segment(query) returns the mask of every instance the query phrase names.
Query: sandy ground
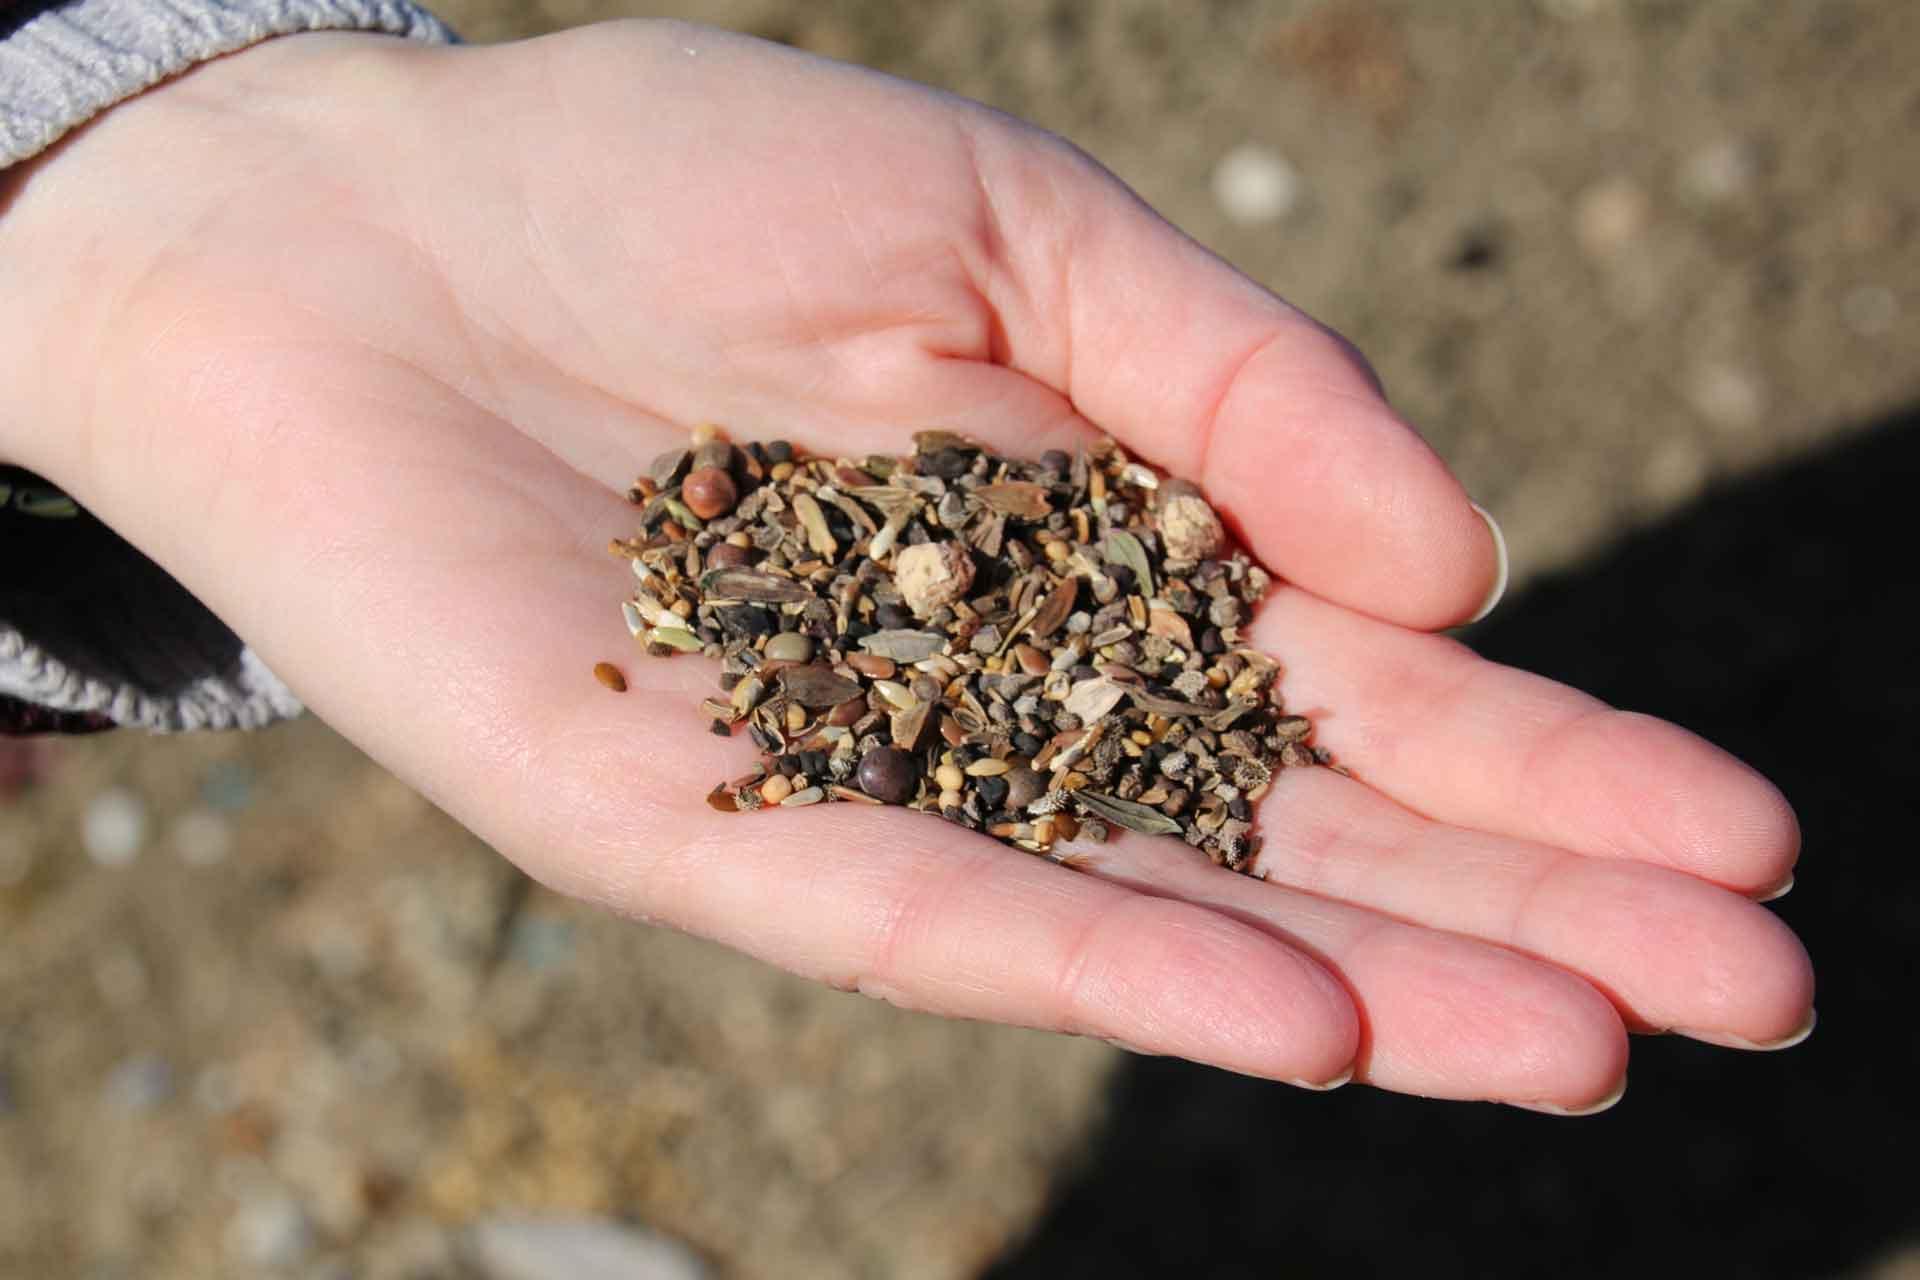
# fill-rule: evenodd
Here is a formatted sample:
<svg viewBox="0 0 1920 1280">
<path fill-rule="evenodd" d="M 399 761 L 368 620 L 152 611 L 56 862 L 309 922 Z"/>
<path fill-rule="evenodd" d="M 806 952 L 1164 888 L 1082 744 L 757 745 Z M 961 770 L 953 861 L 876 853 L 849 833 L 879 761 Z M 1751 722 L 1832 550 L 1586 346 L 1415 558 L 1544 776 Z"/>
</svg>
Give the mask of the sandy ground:
<svg viewBox="0 0 1920 1280">
<path fill-rule="evenodd" d="M 1038 121 L 1088 149 L 1202 242 L 1357 341 L 1397 401 L 1507 527 L 1521 589 L 1476 641 L 1493 654 L 1700 728 L 1764 765 L 1803 809 L 1813 866 L 1781 908 L 1823 963 L 1822 1032 L 1805 1050 L 1763 1061 L 1665 1043 L 1642 1046 L 1633 1094 L 1615 1114 L 1579 1125 L 1354 1092 L 1320 1099 L 1052 1036 L 936 1021 L 798 982 L 705 944 L 615 921 L 545 894 L 316 722 L 245 738 L 73 740 L 55 745 L 45 775 L 0 804 L 0 1276 L 462 1276 L 461 1227 L 522 1211 L 621 1219 L 687 1242 L 723 1277 L 1012 1275 L 1379 1271 L 1615 1273 L 1657 1254 L 1715 1275 L 1916 1274 L 1920 1210 L 1863 1170 L 1914 1128 L 1911 936 L 1920 914 L 1912 860 L 1915 681 L 1900 605 L 1912 573 L 1872 582 L 1863 566 L 1913 538 L 1902 513 L 1920 453 L 1920 187 L 1910 141 L 1920 121 L 1920 8 L 1873 2 L 1104 3 L 458 2 L 441 10 L 471 39 L 509 39 L 623 14 L 702 19 L 957 90 Z"/>
</svg>

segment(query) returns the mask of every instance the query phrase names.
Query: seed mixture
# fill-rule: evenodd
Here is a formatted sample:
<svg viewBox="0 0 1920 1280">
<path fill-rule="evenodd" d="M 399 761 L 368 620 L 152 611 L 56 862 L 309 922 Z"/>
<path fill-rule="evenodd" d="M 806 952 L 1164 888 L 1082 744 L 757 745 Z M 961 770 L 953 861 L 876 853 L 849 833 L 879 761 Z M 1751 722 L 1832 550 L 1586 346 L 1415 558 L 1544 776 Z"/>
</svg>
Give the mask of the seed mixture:
<svg viewBox="0 0 1920 1280">
<path fill-rule="evenodd" d="M 1180 837 L 1221 865 L 1246 872 L 1259 848 L 1252 810 L 1281 768 L 1331 764 L 1327 752 L 1310 744 L 1311 722 L 1282 708 L 1275 661 L 1242 644 L 1252 608 L 1270 586 L 1270 576 L 1231 544 L 1216 513 L 1194 487 L 1130 459 L 1112 439 L 1031 461 L 1003 457 L 956 433 L 919 432 L 910 456 L 808 457 L 783 440 L 731 444 L 716 427 L 697 428 L 690 445 L 660 455 L 629 491 L 642 529 L 610 550 L 629 559 L 639 587 L 622 609 L 629 630 L 651 656 L 700 653 L 721 663 L 720 694 L 701 703 L 716 735 L 743 725 L 763 757 L 753 771 L 712 789 L 712 807 L 737 812 L 838 801 L 909 806 L 1063 862 L 1069 841 L 1106 839 L 1112 827 Z"/>
</svg>

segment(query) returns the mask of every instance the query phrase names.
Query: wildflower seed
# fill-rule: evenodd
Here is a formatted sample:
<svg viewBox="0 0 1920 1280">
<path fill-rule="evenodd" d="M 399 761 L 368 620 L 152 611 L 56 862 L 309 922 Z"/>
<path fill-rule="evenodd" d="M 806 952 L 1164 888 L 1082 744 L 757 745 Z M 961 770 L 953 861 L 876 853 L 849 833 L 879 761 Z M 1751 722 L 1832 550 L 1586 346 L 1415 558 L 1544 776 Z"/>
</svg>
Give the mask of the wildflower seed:
<svg viewBox="0 0 1920 1280">
<path fill-rule="evenodd" d="M 665 453 L 632 487 L 641 532 L 609 548 L 630 562 L 639 587 L 622 608 L 623 622 L 651 656 L 696 652 L 720 660 L 721 694 L 700 704 L 720 735 L 742 723 L 767 762 L 752 777 L 718 788 L 709 802 L 729 812 L 830 801 L 911 804 L 1042 855 L 1060 840 L 1103 838 L 1111 825 L 1181 837 L 1218 864 L 1248 871 L 1259 840 L 1249 823 L 1277 768 L 1331 765 L 1326 751 L 1308 746 L 1312 724 L 1284 712 L 1273 661 L 1240 646 L 1250 611 L 1272 579 L 1228 544 L 1217 515 L 1193 486 L 1163 478 L 1107 440 L 1032 462 L 998 456 L 951 431 L 920 432 L 913 457 L 811 458 L 778 441 L 737 447 L 709 428 L 688 448 Z"/>
<path fill-rule="evenodd" d="M 597 681 L 607 688 L 615 692 L 626 692 L 627 682 L 622 672 L 611 663 L 599 662 L 593 667 L 593 673 Z"/>
</svg>

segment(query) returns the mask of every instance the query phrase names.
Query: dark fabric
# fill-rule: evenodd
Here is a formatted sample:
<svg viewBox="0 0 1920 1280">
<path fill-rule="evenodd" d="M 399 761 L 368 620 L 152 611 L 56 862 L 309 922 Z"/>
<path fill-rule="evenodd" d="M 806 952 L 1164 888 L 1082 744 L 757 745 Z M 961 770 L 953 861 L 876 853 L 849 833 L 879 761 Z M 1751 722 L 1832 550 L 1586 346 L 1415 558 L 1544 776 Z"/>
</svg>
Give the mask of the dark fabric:
<svg viewBox="0 0 1920 1280">
<path fill-rule="evenodd" d="M 67 517 L 32 512 L 58 499 L 58 490 L 21 468 L 0 467 L 0 490 L 11 489 L 13 498 L 0 508 L 0 623 L 8 624 L 81 675 L 130 686 L 161 700 L 174 698 L 209 676 L 230 676 L 239 669 L 242 640 L 165 571 L 84 508 Z M 84 727 L 88 716 L 61 721 Z"/>
</svg>

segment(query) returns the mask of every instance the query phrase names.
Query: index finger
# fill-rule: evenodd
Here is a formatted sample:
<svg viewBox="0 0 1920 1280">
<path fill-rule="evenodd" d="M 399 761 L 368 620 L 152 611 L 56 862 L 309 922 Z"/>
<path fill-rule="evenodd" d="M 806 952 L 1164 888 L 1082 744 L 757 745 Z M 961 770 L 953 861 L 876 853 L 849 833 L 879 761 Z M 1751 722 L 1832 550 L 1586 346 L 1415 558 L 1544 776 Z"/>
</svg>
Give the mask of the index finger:
<svg viewBox="0 0 1920 1280">
<path fill-rule="evenodd" d="M 1160 218 L 1104 170 L 1046 135 L 986 129 L 974 151 L 999 250 L 982 286 L 1005 328 L 1006 364 L 1064 393 L 1078 412 L 1165 468 L 1198 481 L 1265 564 L 1314 594 L 1389 621 L 1428 630 L 1469 620 L 1497 596 L 1505 560 L 1494 534 L 1440 458 L 1388 405 L 1371 370 L 1348 343 L 1225 264 Z"/>
</svg>

